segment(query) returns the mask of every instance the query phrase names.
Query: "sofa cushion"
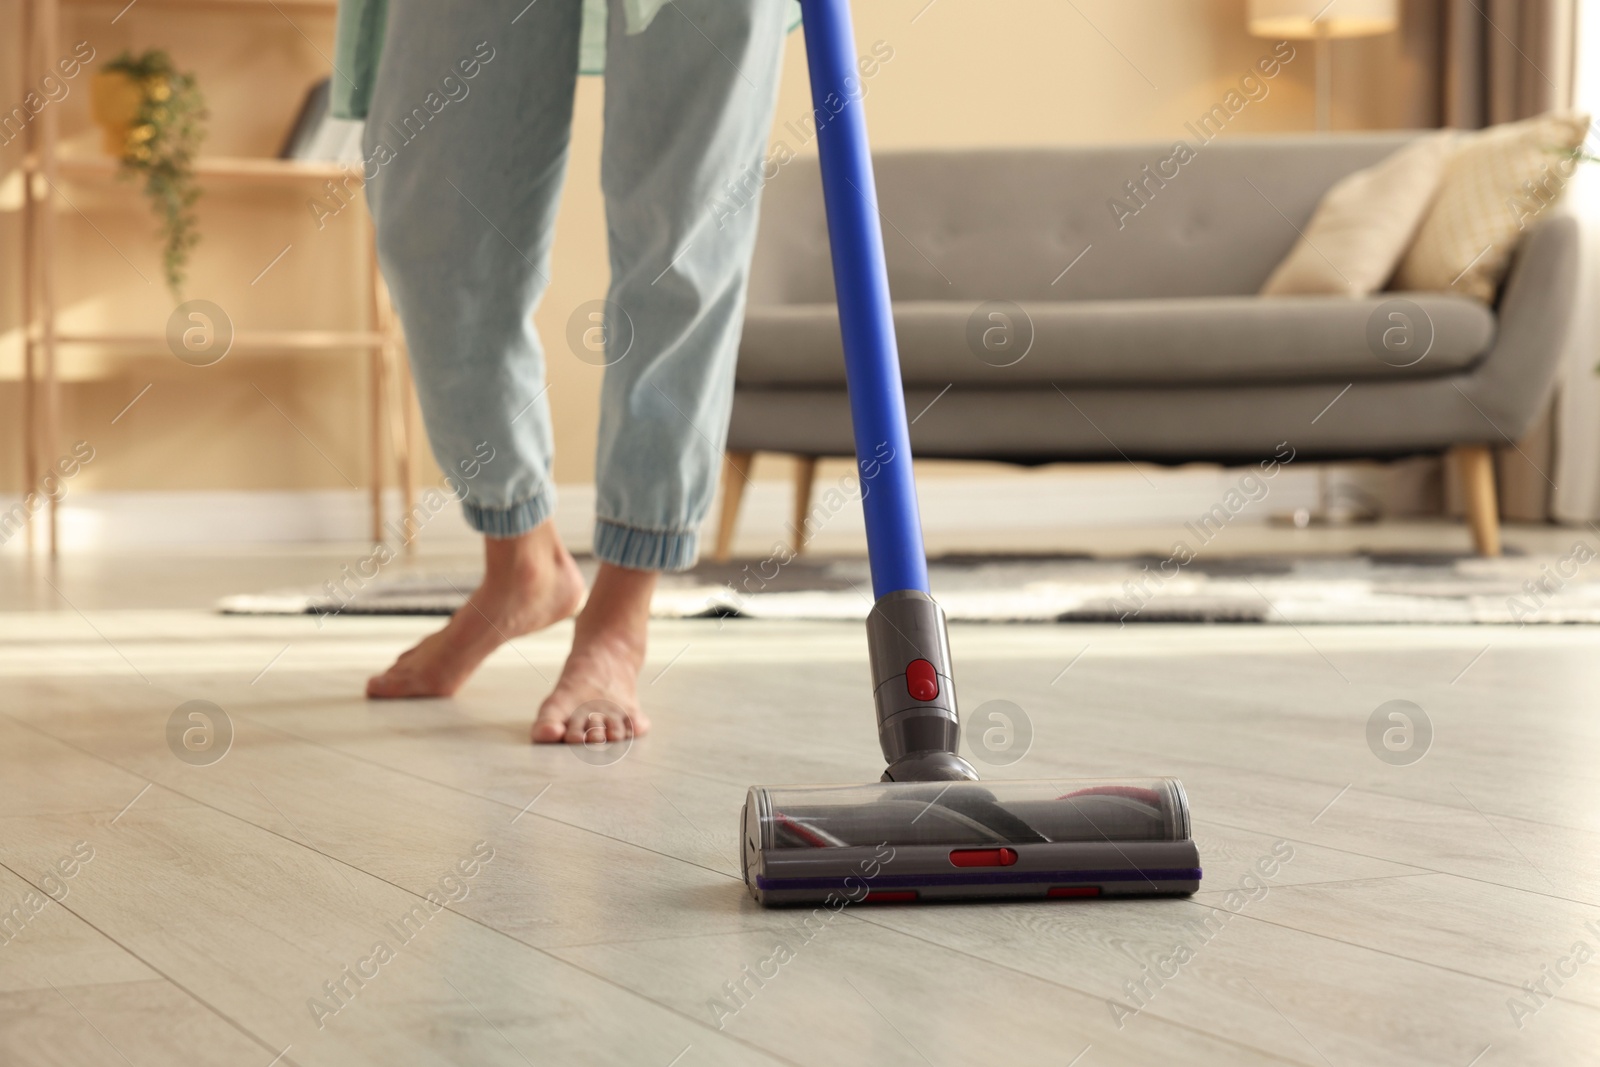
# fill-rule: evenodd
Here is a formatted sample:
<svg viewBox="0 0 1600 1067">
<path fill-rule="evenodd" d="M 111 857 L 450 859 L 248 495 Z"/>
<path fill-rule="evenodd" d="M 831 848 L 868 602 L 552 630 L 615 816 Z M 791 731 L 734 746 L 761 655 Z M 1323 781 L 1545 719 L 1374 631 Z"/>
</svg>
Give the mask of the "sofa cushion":
<svg viewBox="0 0 1600 1067">
<path fill-rule="evenodd" d="M 1364 296 L 1381 290 L 1400 263 L 1435 195 L 1454 146 L 1454 133 L 1446 131 L 1414 140 L 1383 161 L 1339 180 L 1325 195 L 1288 256 L 1280 263 L 1261 290 L 1263 296 L 1316 295 Z"/>
<path fill-rule="evenodd" d="M 1392 283 L 1394 289 L 1456 292 L 1490 303 L 1506 271 L 1514 251 L 1528 224 L 1558 200 L 1577 163 L 1570 155 L 1584 140 L 1591 122 L 1587 114 L 1550 113 L 1523 121 L 1501 125 L 1467 135 L 1448 164 L 1441 187 Z"/>
<path fill-rule="evenodd" d="M 995 387 L 1051 383 L 1084 386 L 1265 384 L 1431 376 L 1464 370 L 1486 354 L 1495 336 L 1495 315 L 1479 302 L 1450 294 L 1393 293 L 1363 297 L 1238 297 L 976 304 L 969 302 L 913 301 L 895 303 L 895 322 L 903 379 L 908 386 L 943 386 L 954 383 Z M 845 377 L 836 308 L 832 304 L 750 307 L 741 342 L 736 380 L 746 386 L 843 386 Z"/>
</svg>

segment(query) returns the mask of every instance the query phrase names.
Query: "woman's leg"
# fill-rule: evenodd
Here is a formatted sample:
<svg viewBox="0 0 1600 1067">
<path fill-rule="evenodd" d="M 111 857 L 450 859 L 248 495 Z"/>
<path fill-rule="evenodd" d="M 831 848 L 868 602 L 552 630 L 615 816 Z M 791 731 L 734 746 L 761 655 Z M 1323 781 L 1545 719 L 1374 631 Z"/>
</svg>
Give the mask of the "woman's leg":
<svg viewBox="0 0 1600 1067">
<path fill-rule="evenodd" d="M 663 7 L 643 34 L 627 36 L 618 0 L 613 0 L 608 39 L 602 183 L 606 199 L 612 275 L 607 339 L 613 346 L 603 388 L 598 455 L 595 551 L 602 568 L 577 624 L 572 654 L 534 727 L 534 740 L 576 740 L 603 723 L 608 738 L 642 732 L 647 724 L 639 710 L 635 685 L 644 656 L 648 603 L 657 572 L 692 566 L 722 459 L 757 211 L 754 201 L 736 213 L 726 209 L 728 192 L 758 185 L 781 69 L 787 5 L 781 0 L 678 0 Z"/>
<path fill-rule="evenodd" d="M 548 282 L 548 253 L 569 144 L 582 0 L 539 0 L 513 22 L 503 6 L 464 0 L 391 0 L 381 64 L 366 129 L 367 195 L 374 217 L 381 263 L 403 324 L 430 444 L 471 524 L 486 535 L 485 580 L 443 631 L 423 641 L 368 684 L 369 697 L 449 695 L 501 642 L 572 615 L 582 598 L 582 578 L 548 522 L 555 500 L 550 477 L 552 446 L 542 350 L 530 318 Z"/>
</svg>

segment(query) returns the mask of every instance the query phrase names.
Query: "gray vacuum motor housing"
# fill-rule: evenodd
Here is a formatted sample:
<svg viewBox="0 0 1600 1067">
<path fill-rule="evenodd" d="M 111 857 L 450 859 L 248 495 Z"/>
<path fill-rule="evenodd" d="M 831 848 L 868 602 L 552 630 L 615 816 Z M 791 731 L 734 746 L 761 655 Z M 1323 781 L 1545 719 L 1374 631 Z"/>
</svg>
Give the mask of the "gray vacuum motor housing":
<svg viewBox="0 0 1600 1067">
<path fill-rule="evenodd" d="M 960 732 L 945 616 L 937 602 L 921 591 L 901 590 L 878 598 L 867 619 L 867 632 L 880 744 L 888 765 L 883 781 L 977 780 L 976 770 L 958 755 Z M 913 695 L 907 668 L 919 662 L 931 665 L 938 692 L 930 697 Z"/>
</svg>

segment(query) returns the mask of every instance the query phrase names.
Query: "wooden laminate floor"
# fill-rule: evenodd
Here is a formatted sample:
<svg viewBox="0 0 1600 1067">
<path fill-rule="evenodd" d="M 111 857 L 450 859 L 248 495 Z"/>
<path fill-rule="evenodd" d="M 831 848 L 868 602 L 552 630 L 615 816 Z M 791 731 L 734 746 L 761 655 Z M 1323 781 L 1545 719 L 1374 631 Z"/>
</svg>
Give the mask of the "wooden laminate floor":
<svg viewBox="0 0 1600 1067">
<path fill-rule="evenodd" d="M 1574 1065 L 1593 1061 L 1600 1034 L 1600 634 L 1591 628 L 957 627 L 952 634 L 963 706 L 1010 699 L 1032 722 L 1032 748 L 993 777 L 1178 774 L 1190 793 L 1206 881 L 1194 900 L 849 908 L 824 923 L 754 906 L 738 877 L 736 818 L 747 784 L 870 781 L 879 773 L 860 628 L 852 624 L 658 623 L 644 689 L 656 733 L 601 760 L 525 743 L 527 720 L 559 668 L 569 628 L 516 641 L 454 700 L 372 705 L 359 697 L 362 680 L 438 620 L 221 618 L 181 602 L 182 575 L 127 560 L 32 577 L 0 610 L 0 1064 L 398 1065 L 1019 1064 Z M 1367 741 L 1371 713 L 1391 699 L 1415 702 L 1432 723 L 1431 748 L 1408 766 L 1380 760 Z M 175 710 L 198 699 L 226 712 L 232 746 L 208 766 L 179 759 L 168 736 Z M 274 578 L 317 576 L 324 560 L 275 563 Z"/>
</svg>

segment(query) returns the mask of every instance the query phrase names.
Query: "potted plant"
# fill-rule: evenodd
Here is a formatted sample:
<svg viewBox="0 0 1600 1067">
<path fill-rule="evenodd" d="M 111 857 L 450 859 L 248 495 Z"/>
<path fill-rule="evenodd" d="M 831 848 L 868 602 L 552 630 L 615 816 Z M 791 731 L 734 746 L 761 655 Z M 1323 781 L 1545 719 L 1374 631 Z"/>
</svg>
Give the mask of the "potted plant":
<svg viewBox="0 0 1600 1067">
<path fill-rule="evenodd" d="M 193 169 L 194 156 L 204 136 L 205 104 L 192 74 L 177 72 L 165 51 L 152 49 L 137 56 L 128 51 L 107 63 L 91 84 L 91 109 L 102 131 L 105 150 L 119 160 L 120 173 L 129 178 L 143 177 L 145 194 L 158 218 L 164 243 L 163 268 L 168 287 L 179 298 L 189 252 L 199 240 L 193 207 L 199 195 Z"/>
</svg>

